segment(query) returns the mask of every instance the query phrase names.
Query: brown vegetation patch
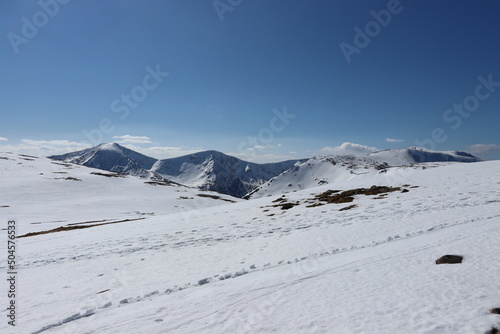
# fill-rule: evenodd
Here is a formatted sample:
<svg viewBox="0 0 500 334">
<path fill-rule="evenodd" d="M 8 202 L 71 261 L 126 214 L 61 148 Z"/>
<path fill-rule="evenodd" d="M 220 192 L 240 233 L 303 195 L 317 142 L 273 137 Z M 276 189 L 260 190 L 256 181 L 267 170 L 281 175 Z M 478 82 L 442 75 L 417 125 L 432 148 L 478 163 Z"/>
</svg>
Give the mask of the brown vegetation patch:
<svg viewBox="0 0 500 334">
<path fill-rule="evenodd" d="M 73 177 L 66 177 L 64 178 L 54 178 L 57 180 L 61 179 L 65 180 L 78 181 L 82 181 L 81 179 Z"/>
<path fill-rule="evenodd" d="M 55 162 L 53 161 L 50 163 L 60 165 L 66 167 L 72 167 L 72 165 L 67 163 Z"/>
<path fill-rule="evenodd" d="M 150 185 L 157 186 L 157 185 L 162 186 L 171 186 L 172 184 L 172 182 L 166 181 L 146 181 L 145 183 Z"/>
<path fill-rule="evenodd" d="M 299 205 L 299 203 L 297 202 L 295 203 L 284 203 L 280 205 L 282 210 L 288 210 L 294 207 L 295 206 Z"/>
<path fill-rule="evenodd" d="M 328 203 L 337 204 L 353 202 L 355 195 L 377 195 L 382 194 L 386 195 L 387 193 L 402 190 L 398 187 L 376 186 L 372 186 L 371 188 L 360 188 L 348 190 L 340 192 L 339 190 L 328 190 L 323 193 L 316 195 L 314 199 Z"/>
<path fill-rule="evenodd" d="M 401 190 L 401 188 L 400 187 L 396 187 L 378 186 L 372 186 L 371 188 L 367 189 L 366 188 L 363 194 L 368 195 L 377 195 L 379 194 L 392 192 Z M 363 189 L 365 188 L 360 188 Z"/>
<path fill-rule="evenodd" d="M 120 223 L 134 221 L 145 219 L 146 218 L 138 218 L 134 219 L 129 219 L 117 221 L 103 223 L 88 225 L 76 225 L 82 223 L 75 223 L 66 225 L 68 226 L 63 226 L 53 229 L 44 231 L 27 233 L 27 234 L 16 237 L 18 238 L 29 237 L 39 235 L 59 232 L 66 231 L 81 229 L 89 228 L 99 226 Z"/>
<path fill-rule="evenodd" d="M 309 208 L 321 206 L 326 205 L 323 203 L 314 203 L 309 205 L 305 206 L 308 208 Z"/>
<path fill-rule="evenodd" d="M 352 209 L 358 206 L 356 204 L 352 204 L 354 205 L 351 205 L 344 207 L 338 210 L 340 211 L 344 211 Z"/>
<path fill-rule="evenodd" d="M 300 204 L 300 202 L 294 202 L 296 203 L 288 202 L 287 203 L 287 199 L 283 197 L 277 199 L 272 202 L 277 204 L 265 206 L 260 208 L 273 207 L 278 207 L 282 209 L 280 210 L 288 210 Z"/>
<path fill-rule="evenodd" d="M 215 195 L 203 194 L 197 194 L 198 197 L 212 198 L 212 199 L 225 201 L 228 202 L 235 203 L 235 201 L 227 199 L 225 199 Z"/>
<path fill-rule="evenodd" d="M 300 204 L 300 202 L 290 203 L 292 202 L 287 202 L 287 199 L 285 198 L 278 198 L 278 200 L 274 200 L 273 203 L 279 202 L 276 204 L 263 206 L 260 208 L 281 208 L 281 210 L 289 210 L 295 206 L 296 206 Z M 264 212 L 270 211 L 266 209 Z"/>
<path fill-rule="evenodd" d="M 117 173 L 106 173 L 96 172 L 92 172 L 89 174 L 102 176 L 109 177 L 125 177 L 128 175 Z"/>
<path fill-rule="evenodd" d="M 349 203 L 354 201 L 354 195 L 379 195 L 378 197 L 374 197 L 374 199 L 385 199 L 389 192 L 401 191 L 401 187 L 375 186 L 375 185 L 369 188 L 358 188 L 344 191 L 331 189 L 324 192 L 304 201 L 307 208 L 311 208 L 321 206 L 327 204 L 336 204 Z M 263 207 L 261 208 L 270 207 L 279 207 L 283 210 L 288 210 L 300 204 L 300 202 L 291 203 L 283 194 L 281 197 L 271 201 L 276 204 Z M 357 206 L 355 205 L 351 205 L 340 209 L 341 211 L 348 210 Z"/>
<path fill-rule="evenodd" d="M 335 203 L 335 204 L 352 202 L 354 199 L 354 197 L 352 197 L 352 193 L 350 191 L 346 191 L 341 193 L 340 194 L 338 190 L 329 190 L 325 192 L 316 196 L 315 199 L 328 203 Z"/>
<path fill-rule="evenodd" d="M 109 221 L 109 219 L 107 220 L 102 220 L 88 221 L 84 222 L 72 223 L 67 224 L 68 226 L 81 225 L 85 224 L 100 223 L 104 222 Z"/>
</svg>

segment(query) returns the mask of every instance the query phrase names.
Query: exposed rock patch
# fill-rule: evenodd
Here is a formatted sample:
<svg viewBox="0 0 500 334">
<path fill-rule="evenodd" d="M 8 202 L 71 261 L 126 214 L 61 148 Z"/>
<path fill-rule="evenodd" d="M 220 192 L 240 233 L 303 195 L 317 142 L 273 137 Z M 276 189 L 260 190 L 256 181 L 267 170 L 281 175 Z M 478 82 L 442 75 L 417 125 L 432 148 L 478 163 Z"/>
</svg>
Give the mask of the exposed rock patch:
<svg viewBox="0 0 500 334">
<path fill-rule="evenodd" d="M 456 255 L 444 255 L 435 261 L 436 264 L 457 264 L 462 263 L 463 257 L 464 256 Z"/>
</svg>

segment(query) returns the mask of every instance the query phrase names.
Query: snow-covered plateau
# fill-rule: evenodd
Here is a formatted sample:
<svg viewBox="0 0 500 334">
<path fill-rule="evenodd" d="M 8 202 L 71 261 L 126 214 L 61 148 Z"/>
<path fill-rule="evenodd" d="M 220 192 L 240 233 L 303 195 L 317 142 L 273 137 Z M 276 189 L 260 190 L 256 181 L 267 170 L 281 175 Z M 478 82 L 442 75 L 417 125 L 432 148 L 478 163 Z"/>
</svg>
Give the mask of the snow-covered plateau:
<svg viewBox="0 0 500 334">
<path fill-rule="evenodd" d="M 257 196 L 248 200 L 187 187 L 166 181 L 157 181 L 95 169 L 65 162 L 11 153 L 0 153 L 0 211 L 3 222 L 0 270 L 7 277 L 7 220 L 17 221 L 17 245 L 16 327 L 8 325 L 8 280 L 1 279 L 0 333 L 149 333 L 465 333 L 485 333 L 500 325 L 500 315 L 491 313 L 491 309 L 500 307 L 500 161 L 415 163 L 387 168 L 378 166 L 376 156 L 368 157 L 365 167 L 349 169 L 348 161 L 324 161 L 319 158 L 297 166 L 301 181 L 283 174 L 256 192 Z M 435 260 L 447 254 L 464 256 L 461 264 L 436 264 Z M 308 168 L 317 174 L 308 177 Z M 337 173 L 338 166 L 346 167 Z"/>
</svg>

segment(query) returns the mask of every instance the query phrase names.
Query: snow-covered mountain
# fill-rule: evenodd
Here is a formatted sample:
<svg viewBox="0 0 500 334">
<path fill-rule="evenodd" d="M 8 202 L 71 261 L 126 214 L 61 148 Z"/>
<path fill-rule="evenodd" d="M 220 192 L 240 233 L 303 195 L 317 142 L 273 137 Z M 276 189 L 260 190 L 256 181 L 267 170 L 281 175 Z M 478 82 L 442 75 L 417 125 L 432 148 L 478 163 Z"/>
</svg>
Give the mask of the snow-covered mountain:
<svg viewBox="0 0 500 334">
<path fill-rule="evenodd" d="M 104 143 L 91 148 L 65 154 L 61 155 L 55 155 L 48 158 L 62 161 L 119 173 L 147 178 L 154 176 L 149 170 L 157 160 L 134 151 L 115 143 Z"/>
<path fill-rule="evenodd" d="M 367 154 L 367 157 L 381 162 L 385 162 L 392 166 L 398 166 L 409 165 L 418 163 L 433 162 L 478 162 L 480 159 L 468 153 L 459 151 L 434 151 L 416 147 L 404 149 L 395 149 L 383 150 Z"/>
<path fill-rule="evenodd" d="M 292 167 L 298 161 L 294 160 L 275 163 L 261 164 L 247 162 L 231 156 L 215 151 L 205 151 L 182 157 L 162 160 L 157 161 L 151 170 L 156 173 L 174 181 L 185 185 L 232 195 L 238 197 L 242 197 L 266 181 Z"/>
<path fill-rule="evenodd" d="M 290 169 L 271 179 L 248 194 L 245 198 L 257 198 L 291 192 L 316 187 L 321 185 L 363 178 L 370 174 L 385 173 L 392 168 L 403 166 L 412 166 L 416 164 L 447 162 L 477 162 L 481 160 L 465 152 L 438 152 L 415 147 L 413 148 L 384 150 L 364 155 L 348 156 L 331 155 L 327 156 L 316 156 L 302 163 L 298 163 Z"/>
<path fill-rule="evenodd" d="M 237 197 L 242 197 L 263 183 L 293 166 L 298 160 L 293 160 L 275 163 L 261 164 L 247 162 L 231 156 L 215 151 L 206 151 L 171 159 L 158 160 L 141 154 L 115 143 L 105 143 L 89 149 L 62 155 L 53 156 L 49 158 L 125 174 L 156 179 L 165 179 L 180 183 L 186 186 L 213 191 Z"/>
</svg>

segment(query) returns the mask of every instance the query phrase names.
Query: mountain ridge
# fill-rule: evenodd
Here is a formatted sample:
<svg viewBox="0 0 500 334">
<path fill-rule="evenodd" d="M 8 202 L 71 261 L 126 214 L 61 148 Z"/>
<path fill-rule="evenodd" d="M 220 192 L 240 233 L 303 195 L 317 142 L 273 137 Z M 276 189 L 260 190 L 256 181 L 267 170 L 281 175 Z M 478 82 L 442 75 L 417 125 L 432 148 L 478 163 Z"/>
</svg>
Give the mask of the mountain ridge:
<svg viewBox="0 0 500 334">
<path fill-rule="evenodd" d="M 278 183 L 283 189 L 279 191 L 298 189 L 335 181 L 339 178 L 349 178 L 358 171 L 377 173 L 384 169 L 391 167 L 413 165 L 428 162 L 476 162 L 481 160 L 468 153 L 459 151 L 434 151 L 415 147 L 403 149 L 388 149 L 362 155 L 336 155 L 316 156 L 309 159 L 286 160 L 281 162 L 260 164 L 246 161 L 214 150 L 208 150 L 174 158 L 162 159 L 155 159 L 134 151 L 115 143 L 104 143 L 88 149 L 61 155 L 50 156 L 49 158 L 120 173 L 158 180 L 165 180 L 204 190 L 208 190 L 243 198 L 258 196 L 259 189 L 267 188 L 277 189 Z M 297 189 L 289 184 L 299 184 Z"/>
<path fill-rule="evenodd" d="M 208 190 L 239 197 L 243 197 L 264 182 L 288 169 L 300 160 L 290 160 L 274 163 L 259 164 L 242 160 L 215 150 L 209 150 L 169 159 L 157 159 L 146 156 L 115 143 L 104 143 L 91 148 L 61 155 L 50 156 L 49 158 L 115 172 L 147 178 L 167 180 L 204 190 Z"/>
<path fill-rule="evenodd" d="M 242 197 L 254 189 L 259 185 L 293 166 L 298 160 L 290 160 L 276 163 L 260 164 L 245 161 L 225 154 L 217 151 L 205 151 L 193 154 L 176 158 L 158 160 L 151 170 L 176 182 L 197 187 L 201 189 L 210 190 L 232 195 L 238 197 Z"/>
</svg>

